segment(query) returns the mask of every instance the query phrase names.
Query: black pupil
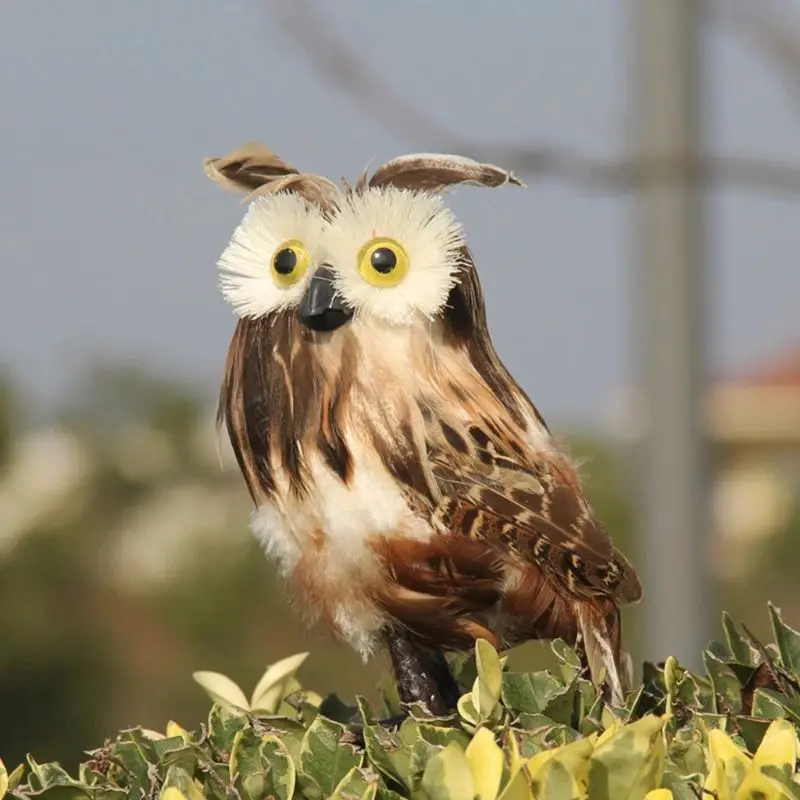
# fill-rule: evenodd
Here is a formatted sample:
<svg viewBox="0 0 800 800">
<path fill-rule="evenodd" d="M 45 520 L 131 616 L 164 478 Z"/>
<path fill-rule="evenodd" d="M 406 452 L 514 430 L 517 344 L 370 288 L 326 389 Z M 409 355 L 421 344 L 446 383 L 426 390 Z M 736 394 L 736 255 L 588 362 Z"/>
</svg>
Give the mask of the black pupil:
<svg viewBox="0 0 800 800">
<path fill-rule="evenodd" d="M 387 274 L 391 272 L 397 264 L 397 258 L 395 253 L 390 248 L 382 247 L 375 250 L 371 256 L 371 265 L 377 271 L 383 274 Z"/>
<path fill-rule="evenodd" d="M 297 255 L 293 249 L 286 248 L 279 251 L 274 258 L 274 267 L 277 273 L 284 275 L 288 275 L 292 273 L 297 263 Z"/>
</svg>

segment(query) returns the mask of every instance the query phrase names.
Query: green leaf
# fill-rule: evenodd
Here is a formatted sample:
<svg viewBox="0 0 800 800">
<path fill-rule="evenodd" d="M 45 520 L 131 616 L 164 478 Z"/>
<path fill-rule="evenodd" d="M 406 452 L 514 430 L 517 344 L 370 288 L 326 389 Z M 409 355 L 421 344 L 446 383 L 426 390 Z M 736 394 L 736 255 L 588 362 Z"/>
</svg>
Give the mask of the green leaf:
<svg viewBox="0 0 800 800">
<path fill-rule="evenodd" d="M 502 676 L 502 697 L 505 707 L 513 713 L 518 714 L 523 712 L 532 713 L 540 713 L 555 696 L 564 690 L 564 685 L 548 672 L 544 671 L 528 673 L 507 672 Z"/>
<path fill-rule="evenodd" d="M 374 773 L 369 773 L 363 769 L 354 767 L 345 775 L 339 783 L 331 796 L 332 800 L 361 800 L 366 797 L 375 797 L 377 792 L 378 780 Z"/>
<path fill-rule="evenodd" d="M 262 762 L 267 765 L 265 777 L 265 792 L 267 797 L 271 797 L 277 800 L 290 800 L 294 793 L 296 782 L 296 772 L 294 763 L 284 743 L 276 736 L 270 734 L 262 736 L 259 749 Z"/>
<path fill-rule="evenodd" d="M 1 758 L 0 761 L 0 800 L 5 797 L 8 791 L 9 787 L 9 775 Z"/>
<path fill-rule="evenodd" d="M 781 663 L 784 668 L 793 672 L 800 672 L 800 632 L 792 628 L 783 621 L 780 610 L 771 603 L 767 603 L 776 643 L 780 653 Z"/>
<path fill-rule="evenodd" d="M 756 717 L 761 717 L 767 719 L 772 719 L 782 717 L 789 716 L 795 720 L 799 719 L 797 714 L 787 705 L 785 696 L 771 689 L 760 687 L 754 691 L 753 698 L 752 715 Z"/>
<path fill-rule="evenodd" d="M 420 738 L 414 744 L 412 748 L 408 767 L 407 778 L 405 784 L 411 792 L 411 796 L 414 797 L 417 790 L 420 786 L 426 768 L 430 760 L 443 750 L 443 748 L 432 744 Z"/>
<path fill-rule="evenodd" d="M 697 800 L 699 790 L 696 792 L 691 783 L 683 778 L 678 776 L 668 770 L 662 777 L 661 783 L 661 787 L 667 789 L 672 792 L 673 800 Z"/>
<path fill-rule="evenodd" d="M 266 797 L 266 764 L 262 761 L 260 749 L 261 742 L 259 737 L 251 728 L 247 727 L 237 732 L 230 755 L 229 766 L 230 778 L 238 793 L 245 800 L 261 800 Z"/>
<path fill-rule="evenodd" d="M 450 728 L 426 724 L 418 724 L 418 733 L 421 738 L 433 745 L 443 747 L 452 742 L 459 744 L 462 748 L 466 748 L 471 739 L 463 730 L 456 728 Z"/>
<path fill-rule="evenodd" d="M 377 791 L 377 800 L 404 800 L 404 796 L 386 787 L 383 783 L 379 783 Z"/>
<path fill-rule="evenodd" d="M 757 653 L 741 634 L 728 614 L 724 612 L 722 614 L 722 623 L 725 634 L 727 644 L 731 654 L 736 662 L 752 666 L 756 664 Z"/>
<path fill-rule="evenodd" d="M 750 716 L 738 715 L 736 718 L 736 723 L 749 752 L 754 754 L 758 748 L 769 725 L 769 720 L 755 718 Z"/>
<path fill-rule="evenodd" d="M 229 753 L 233 746 L 233 741 L 237 732 L 247 724 L 247 718 L 224 705 L 215 704 L 210 711 L 208 723 L 209 738 L 214 747 L 223 752 Z"/>
<path fill-rule="evenodd" d="M 135 797 L 139 795 L 147 797 L 152 787 L 152 780 L 148 764 L 140 747 L 134 741 L 118 741 L 113 750 L 114 759 L 118 761 L 122 768 L 119 772 L 118 779 L 121 784 L 129 788 L 131 796 Z"/>
<path fill-rule="evenodd" d="M 301 769 L 304 775 L 312 778 L 323 792 L 324 798 L 331 795 L 338 784 L 351 768 L 360 766 L 363 756 L 356 748 L 340 740 L 345 729 L 340 725 L 318 716 L 309 728 L 303 740 L 300 757 Z"/>
<path fill-rule="evenodd" d="M 382 712 L 385 718 L 390 718 L 399 715 L 402 710 L 402 706 L 398 691 L 397 685 L 391 673 L 386 673 L 380 680 L 378 686 L 379 693 L 381 700 Z"/>
<path fill-rule="evenodd" d="M 543 743 L 547 747 L 567 745 L 573 743 L 580 738 L 578 732 L 565 725 L 556 725 L 549 729 L 542 739 Z"/>
<path fill-rule="evenodd" d="M 34 794 L 35 797 L 47 800 L 91 800 L 92 796 L 87 790 L 75 785 L 54 785 Z"/>
<path fill-rule="evenodd" d="M 692 730 L 682 729 L 672 739 L 669 746 L 668 759 L 670 765 L 674 772 L 684 777 L 698 773 L 706 774 L 706 759 L 704 749 Z"/>
<path fill-rule="evenodd" d="M 398 764 L 397 753 L 404 750 L 403 741 L 396 735 L 391 733 L 381 726 L 377 725 L 364 726 L 363 733 L 366 753 L 372 765 L 384 775 L 402 785 L 407 786 L 406 782 L 407 774 L 400 771 L 403 765 L 401 760 Z M 409 754 L 409 763 L 411 758 Z"/>
<path fill-rule="evenodd" d="M 580 673 L 582 669 L 580 659 L 574 648 L 568 646 L 564 640 L 560 639 L 556 639 L 551 642 L 551 649 L 556 658 L 559 662 L 564 682 L 568 684 L 572 682 Z"/>
<path fill-rule="evenodd" d="M 474 800 L 476 793 L 475 783 L 464 751 L 456 743 L 451 743 L 429 761 L 422 779 L 422 787 L 430 800 Z"/>
<path fill-rule="evenodd" d="M 45 789 L 56 786 L 74 786 L 79 783 L 73 778 L 56 762 L 38 764 L 31 755 L 28 755 L 28 762 L 31 769 L 32 778 L 34 778 L 38 789 Z"/>
<path fill-rule="evenodd" d="M 740 682 L 729 666 L 721 662 L 706 651 L 703 656 L 703 661 L 710 678 L 714 694 L 714 711 L 722 714 L 738 713 L 742 710 L 741 687 Z"/>
<path fill-rule="evenodd" d="M 665 749 L 662 734 L 664 719 L 653 715 L 648 715 L 637 721 L 620 728 L 607 739 L 598 744 L 592 755 L 588 771 L 588 793 L 590 797 L 625 798 L 643 797 L 648 791 L 659 787 L 665 767 Z"/>
<path fill-rule="evenodd" d="M 364 726 L 370 726 L 378 723 L 378 716 L 370 703 L 364 696 L 357 695 L 356 700 L 358 711 Z"/>
<path fill-rule="evenodd" d="M 545 708 L 543 714 L 555 722 L 571 727 L 578 697 L 577 692 L 577 685 L 574 683 L 552 698 Z"/>
</svg>

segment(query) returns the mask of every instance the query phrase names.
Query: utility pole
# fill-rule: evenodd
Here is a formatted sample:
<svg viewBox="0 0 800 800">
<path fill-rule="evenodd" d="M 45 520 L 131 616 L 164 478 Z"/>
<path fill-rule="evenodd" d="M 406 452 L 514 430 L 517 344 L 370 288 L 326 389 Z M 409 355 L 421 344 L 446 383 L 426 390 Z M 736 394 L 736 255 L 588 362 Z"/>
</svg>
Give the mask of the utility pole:
<svg viewBox="0 0 800 800">
<path fill-rule="evenodd" d="M 645 659 L 657 662 L 672 654 L 689 667 L 701 667 L 701 653 L 710 640 L 712 599 L 707 557 L 710 527 L 709 466 L 703 410 L 706 364 L 706 288 L 702 174 L 695 166 L 700 149 L 703 71 L 701 60 L 701 2 L 694 0 L 629 0 L 634 55 L 632 97 L 635 153 L 642 166 L 635 179 L 635 235 L 640 376 L 644 392 L 646 428 L 639 455 L 640 563 L 645 594 L 644 607 Z M 672 167 L 659 169 L 650 160 L 668 160 Z"/>
</svg>

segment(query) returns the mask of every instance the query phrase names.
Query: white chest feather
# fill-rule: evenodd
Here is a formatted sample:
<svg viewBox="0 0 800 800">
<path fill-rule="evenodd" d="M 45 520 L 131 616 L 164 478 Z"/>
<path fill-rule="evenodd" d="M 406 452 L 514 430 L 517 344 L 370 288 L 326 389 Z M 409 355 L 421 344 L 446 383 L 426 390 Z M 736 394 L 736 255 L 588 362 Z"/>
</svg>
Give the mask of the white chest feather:
<svg viewBox="0 0 800 800">
<path fill-rule="evenodd" d="M 328 606 L 325 610 L 310 608 L 312 615 L 329 614 L 340 635 L 365 657 L 373 649 L 375 635 L 384 621 L 365 595 L 365 589 L 381 580 L 379 563 L 369 541 L 380 536 L 405 537 L 427 540 L 433 532 L 429 524 L 410 509 L 397 484 L 369 448 L 356 440 L 351 448 L 354 464 L 353 474 L 348 486 L 318 457 L 310 456 L 311 477 L 309 494 L 300 499 L 288 491 L 288 483 L 278 474 L 279 493 L 275 501 L 260 506 L 252 514 L 251 529 L 286 579 L 302 568 L 305 580 L 313 581 L 315 588 L 314 595 Z"/>
</svg>

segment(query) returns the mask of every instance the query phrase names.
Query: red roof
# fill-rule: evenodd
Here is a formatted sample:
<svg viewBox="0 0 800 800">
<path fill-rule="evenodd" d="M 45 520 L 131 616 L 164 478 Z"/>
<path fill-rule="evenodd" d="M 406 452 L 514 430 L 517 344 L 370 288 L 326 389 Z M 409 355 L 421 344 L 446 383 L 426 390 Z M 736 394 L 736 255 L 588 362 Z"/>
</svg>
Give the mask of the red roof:
<svg viewBox="0 0 800 800">
<path fill-rule="evenodd" d="M 750 369 L 729 377 L 725 383 L 743 386 L 771 388 L 800 388 L 800 341 L 772 358 L 766 360 Z"/>
</svg>

